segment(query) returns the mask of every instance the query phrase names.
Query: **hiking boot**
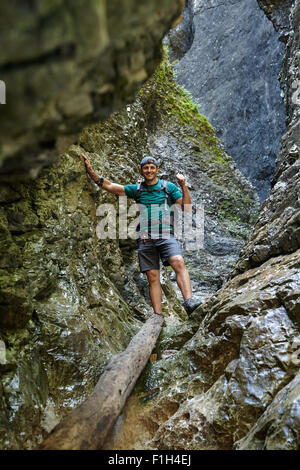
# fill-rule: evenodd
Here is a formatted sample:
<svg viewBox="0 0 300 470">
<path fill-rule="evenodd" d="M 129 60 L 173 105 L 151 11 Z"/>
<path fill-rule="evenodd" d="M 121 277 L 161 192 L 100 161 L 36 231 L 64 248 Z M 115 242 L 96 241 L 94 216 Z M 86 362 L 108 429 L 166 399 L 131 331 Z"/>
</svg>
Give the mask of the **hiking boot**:
<svg viewBox="0 0 300 470">
<path fill-rule="evenodd" d="M 187 299 L 183 302 L 183 306 L 189 316 L 198 306 L 200 306 L 202 302 L 193 300 L 194 299 L 190 298 L 188 299 Z"/>
</svg>

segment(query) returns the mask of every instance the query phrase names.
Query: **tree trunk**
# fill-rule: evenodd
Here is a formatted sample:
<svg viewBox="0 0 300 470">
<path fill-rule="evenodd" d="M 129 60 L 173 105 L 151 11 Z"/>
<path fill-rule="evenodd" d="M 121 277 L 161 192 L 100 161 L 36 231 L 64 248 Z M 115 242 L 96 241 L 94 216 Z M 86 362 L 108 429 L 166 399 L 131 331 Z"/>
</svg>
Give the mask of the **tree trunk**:
<svg viewBox="0 0 300 470">
<path fill-rule="evenodd" d="M 133 389 L 137 380 L 144 368 L 155 345 L 163 324 L 163 316 L 155 314 L 150 317 L 137 334 L 133 338 L 125 351 L 118 355 L 114 356 L 106 367 L 93 392 L 80 406 L 69 413 L 52 431 L 39 447 L 39 449 L 77 450 L 82 449 L 101 449 L 108 434 L 122 410 L 128 397 Z"/>
</svg>

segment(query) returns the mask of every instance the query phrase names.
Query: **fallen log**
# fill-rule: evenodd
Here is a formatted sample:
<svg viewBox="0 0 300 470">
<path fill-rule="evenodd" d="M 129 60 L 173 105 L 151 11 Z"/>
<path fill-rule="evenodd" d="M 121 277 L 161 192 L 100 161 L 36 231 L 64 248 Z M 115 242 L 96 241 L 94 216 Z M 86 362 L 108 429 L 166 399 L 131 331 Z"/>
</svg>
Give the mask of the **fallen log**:
<svg viewBox="0 0 300 470">
<path fill-rule="evenodd" d="M 101 449 L 109 432 L 115 423 L 147 362 L 159 336 L 164 320 L 162 315 L 153 314 L 146 322 L 141 329 L 133 338 L 125 351 L 113 357 L 106 367 L 93 392 L 82 404 L 67 415 L 51 432 L 38 448 L 42 450 L 74 450 Z"/>
</svg>

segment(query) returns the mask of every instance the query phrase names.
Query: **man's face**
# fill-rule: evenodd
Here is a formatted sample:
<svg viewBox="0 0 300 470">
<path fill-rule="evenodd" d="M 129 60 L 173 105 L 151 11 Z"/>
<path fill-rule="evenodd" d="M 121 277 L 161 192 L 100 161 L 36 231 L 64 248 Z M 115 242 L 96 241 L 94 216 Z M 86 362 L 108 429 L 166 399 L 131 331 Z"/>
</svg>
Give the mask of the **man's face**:
<svg viewBox="0 0 300 470">
<path fill-rule="evenodd" d="M 147 164 L 145 164 L 140 170 L 140 172 L 143 176 L 145 180 L 146 183 L 148 184 L 155 180 L 157 176 L 159 169 L 155 164 L 151 163 Z"/>
</svg>

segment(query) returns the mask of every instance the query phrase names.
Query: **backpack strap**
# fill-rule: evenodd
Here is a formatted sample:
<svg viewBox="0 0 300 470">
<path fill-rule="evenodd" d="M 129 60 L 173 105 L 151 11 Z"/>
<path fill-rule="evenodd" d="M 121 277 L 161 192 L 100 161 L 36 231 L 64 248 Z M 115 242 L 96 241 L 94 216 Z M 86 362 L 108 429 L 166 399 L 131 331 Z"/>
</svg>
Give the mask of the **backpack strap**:
<svg viewBox="0 0 300 470">
<path fill-rule="evenodd" d="M 137 187 L 137 191 L 136 202 L 139 203 L 140 201 L 140 197 L 143 185 L 143 183 L 142 182 L 138 182 Z"/>
<path fill-rule="evenodd" d="M 167 208 L 166 206 L 167 204 L 170 208 L 171 204 L 170 195 L 168 189 L 168 181 L 166 180 L 161 180 L 161 189 L 163 189 L 165 191 L 166 195 L 165 204 L 165 208 Z"/>
<path fill-rule="evenodd" d="M 162 185 L 166 194 L 165 205 L 165 209 L 166 208 L 167 204 L 170 208 L 171 206 L 171 200 L 170 195 L 168 189 L 168 181 L 166 180 L 162 180 Z M 170 225 L 174 231 L 174 219 L 175 219 L 174 215 L 174 211 L 171 211 L 170 214 Z"/>
<path fill-rule="evenodd" d="M 165 205 L 166 208 L 167 203 L 170 207 L 171 206 L 170 195 L 168 189 L 168 181 L 162 179 L 161 182 L 161 187 L 157 189 L 154 190 L 150 189 L 146 189 L 143 183 L 144 182 L 138 182 L 137 185 L 137 193 L 136 200 L 138 203 L 140 202 L 141 192 L 151 192 L 155 191 L 159 192 L 162 190 L 164 190 L 166 194 Z"/>
</svg>

